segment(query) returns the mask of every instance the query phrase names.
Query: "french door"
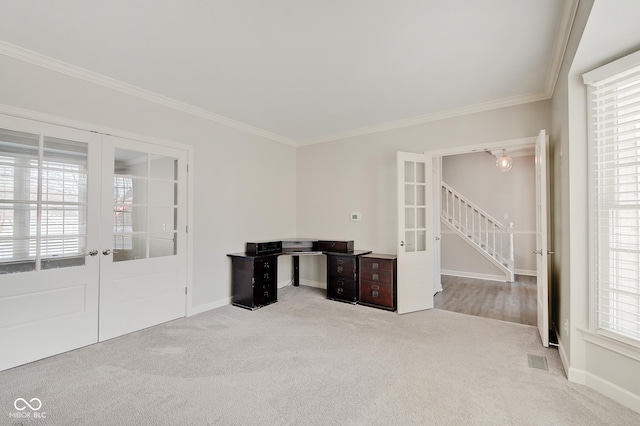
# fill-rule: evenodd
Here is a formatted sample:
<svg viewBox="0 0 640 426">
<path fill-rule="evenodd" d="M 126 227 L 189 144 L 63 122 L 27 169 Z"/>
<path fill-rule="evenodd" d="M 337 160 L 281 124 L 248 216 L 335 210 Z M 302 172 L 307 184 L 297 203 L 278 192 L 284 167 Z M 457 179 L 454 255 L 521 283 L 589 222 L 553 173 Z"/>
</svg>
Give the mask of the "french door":
<svg viewBox="0 0 640 426">
<path fill-rule="evenodd" d="M 186 254 L 185 234 L 186 186 L 184 152 L 131 141 L 126 141 L 78 130 L 0 115 L 0 343 L 0 371 L 9 368 L 183 316 L 185 312 Z"/>
<path fill-rule="evenodd" d="M 112 167 L 103 167 L 102 174 L 102 230 L 101 234 L 107 236 L 101 247 L 100 288 L 100 314 L 99 337 L 101 341 L 184 316 L 186 308 L 186 161 L 187 155 L 185 151 L 112 137 L 105 136 L 102 145 L 102 162 Z"/>
<path fill-rule="evenodd" d="M 547 233 L 548 229 L 547 218 L 548 213 L 547 206 L 547 168 L 546 164 L 548 155 L 546 131 L 541 129 L 536 140 L 535 147 L 536 204 L 536 248 L 535 253 L 537 256 L 536 266 L 537 276 L 537 324 L 543 346 L 549 347 L 549 317 L 548 268 L 548 248 Z"/>
<path fill-rule="evenodd" d="M 428 204 L 433 197 L 432 177 L 432 157 L 428 155 L 402 152 L 397 152 L 398 215 L 397 308 L 399 314 L 434 308 L 434 275 L 433 271 L 434 255 L 434 229 L 433 210 Z"/>
</svg>

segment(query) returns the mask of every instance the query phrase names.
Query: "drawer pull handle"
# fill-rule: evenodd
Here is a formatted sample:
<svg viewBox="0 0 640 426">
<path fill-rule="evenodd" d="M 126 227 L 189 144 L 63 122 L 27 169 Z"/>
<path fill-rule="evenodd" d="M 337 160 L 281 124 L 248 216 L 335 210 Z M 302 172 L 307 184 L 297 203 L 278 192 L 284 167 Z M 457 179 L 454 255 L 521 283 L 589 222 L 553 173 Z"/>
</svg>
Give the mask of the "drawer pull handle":
<svg viewBox="0 0 640 426">
<path fill-rule="evenodd" d="M 376 270 L 379 269 L 379 264 L 376 262 L 375 261 L 372 265 L 372 269 Z"/>
<path fill-rule="evenodd" d="M 342 294 L 344 291 L 344 289 L 340 287 L 341 288 L 337 288 L 336 293 L 338 294 Z"/>
<path fill-rule="evenodd" d="M 265 278 L 263 279 L 269 279 L 269 273 L 264 273 L 263 277 Z"/>
<path fill-rule="evenodd" d="M 378 298 L 377 297 L 379 296 L 379 292 L 377 291 L 372 291 L 372 297 Z"/>
<path fill-rule="evenodd" d="M 269 269 L 270 265 L 269 267 L 269 262 L 264 262 L 264 267 L 265 269 Z"/>
<path fill-rule="evenodd" d="M 377 274 L 373 274 L 372 276 L 372 280 L 375 281 L 379 280 L 379 275 Z"/>
<path fill-rule="evenodd" d="M 379 286 L 377 285 L 373 285 L 370 287 L 374 290 L 379 290 Z"/>
<path fill-rule="evenodd" d="M 338 273 L 342 273 L 344 269 L 343 268 L 342 266 L 338 266 L 337 269 L 337 271 Z"/>
<path fill-rule="evenodd" d="M 337 262 L 337 264 L 343 264 L 344 261 L 342 259 L 338 259 Z"/>
</svg>

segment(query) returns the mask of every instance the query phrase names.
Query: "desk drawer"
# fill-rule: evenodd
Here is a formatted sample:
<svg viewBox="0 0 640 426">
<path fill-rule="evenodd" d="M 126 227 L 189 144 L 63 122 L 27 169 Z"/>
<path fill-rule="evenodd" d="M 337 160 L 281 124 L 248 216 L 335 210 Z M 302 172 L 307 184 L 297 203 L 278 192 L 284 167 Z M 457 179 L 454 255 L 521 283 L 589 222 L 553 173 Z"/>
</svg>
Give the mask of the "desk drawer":
<svg viewBox="0 0 640 426">
<path fill-rule="evenodd" d="M 327 272 L 328 276 L 343 277 L 353 279 L 356 269 L 356 258 L 349 256 L 339 256 L 329 255 L 327 259 Z"/>
<path fill-rule="evenodd" d="M 262 258 L 256 258 L 254 262 L 254 273 L 255 283 L 266 282 L 274 282 L 277 278 L 277 258 L 273 256 Z"/>
<path fill-rule="evenodd" d="M 355 279 L 346 279 L 338 277 L 328 277 L 327 286 L 327 298 L 352 303 L 356 303 L 358 293 Z"/>
<path fill-rule="evenodd" d="M 264 283 L 255 284 L 253 290 L 253 303 L 254 307 L 258 307 L 267 305 L 273 303 L 277 301 L 277 293 L 276 286 L 275 282 L 262 282 Z"/>
<path fill-rule="evenodd" d="M 385 271 L 366 269 L 362 268 L 360 271 L 360 276 L 362 280 L 382 283 L 389 284 L 392 282 L 392 271 Z"/>
<path fill-rule="evenodd" d="M 362 270 L 383 271 L 391 273 L 393 271 L 394 261 L 387 259 L 382 259 L 367 257 L 362 257 L 360 266 Z"/>
<path fill-rule="evenodd" d="M 354 240 L 348 241 L 332 241 L 320 240 L 317 244 L 318 250 L 330 252 L 343 252 L 345 253 L 354 251 Z"/>
<path fill-rule="evenodd" d="M 395 306 L 393 286 L 391 283 L 384 283 L 361 280 L 360 284 L 359 301 L 361 304 L 370 305 L 374 305 L 377 307 L 382 307 L 394 310 Z"/>
</svg>

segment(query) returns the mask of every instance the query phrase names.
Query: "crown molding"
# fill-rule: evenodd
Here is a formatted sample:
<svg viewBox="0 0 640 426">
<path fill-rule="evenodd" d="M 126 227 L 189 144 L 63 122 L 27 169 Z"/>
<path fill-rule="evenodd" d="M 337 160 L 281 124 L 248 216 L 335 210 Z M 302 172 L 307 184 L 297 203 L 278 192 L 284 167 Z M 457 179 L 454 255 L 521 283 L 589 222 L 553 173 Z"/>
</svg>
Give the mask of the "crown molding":
<svg viewBox="0 0 640 426">
<path fill-rule="evenodd" d="M 61 61 L 0 40 L 0 54 L 79 79 L 113 90 L 195 116 L 248 133 L 292 146 L 297 146 L 296 141 L 274 133 L 249 125 L 206 110 L 120 81 L 79 67 Z"/>
<path fill-rule="evenodd" d="M 298 146 L 303 146 L 332 141 L 398 129 L 446 119 L 508 107 L 549 99 L 550 97 L 546 92 L 537 93 L 505 98 L 443 111 L 390 122 L 385 123 L 378 125 L 356 129 L 351 131 L 324 137 L 302 140 L 298 142 Z"/>
<path fill-rule="evenodd" d="M 557 28 L 556 32 L 554 50 L 553 48 L 552 58 L 547 75 L 545 92 L 550 99 L 554 92 L 560 73 L 564 57 L 577 11 L 580 0 L 565 0 L 564 5 L 564 9 Z"/>
</svg>

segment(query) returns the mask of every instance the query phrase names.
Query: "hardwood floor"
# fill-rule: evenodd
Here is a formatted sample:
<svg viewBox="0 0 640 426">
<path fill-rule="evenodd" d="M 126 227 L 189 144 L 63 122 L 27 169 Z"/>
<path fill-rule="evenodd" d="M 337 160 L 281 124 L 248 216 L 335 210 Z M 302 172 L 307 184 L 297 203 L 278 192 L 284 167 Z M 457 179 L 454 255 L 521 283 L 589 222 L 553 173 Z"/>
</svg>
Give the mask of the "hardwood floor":
<svg viewBox="0 0 640 426">
<path fill-rule="evenodd" d="M 536 290 L 536 277 L 516 275 L 514 283 L 499 282 L 442 275 L 443 291 L 436 294 L 434 300 L 435 308 L 483 317 L 535 326 L 537 325 Z"/>
</svg>

